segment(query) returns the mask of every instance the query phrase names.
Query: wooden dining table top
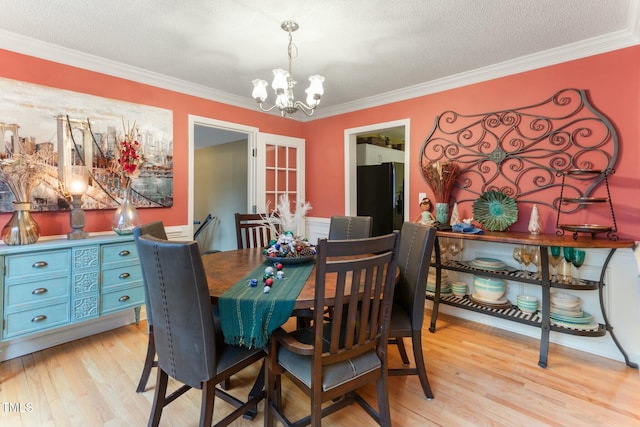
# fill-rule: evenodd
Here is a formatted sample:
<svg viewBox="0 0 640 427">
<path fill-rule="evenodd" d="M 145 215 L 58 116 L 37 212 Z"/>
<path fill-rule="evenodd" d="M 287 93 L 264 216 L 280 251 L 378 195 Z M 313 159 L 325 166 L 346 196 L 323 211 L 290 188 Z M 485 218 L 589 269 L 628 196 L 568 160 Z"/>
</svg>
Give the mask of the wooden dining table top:
<svg viewBox="0 0 640 427">
<path fill-rule="evenodd" d="M 207 277 L 209 292 L 212 302 L 216 303 L 220 296 L 227 290 L 262 264 L 267 267 L 266 259 L 261 248 L 252 248 L 236 250 L 224 251 L 206 254 L 202 258 Z M 308 309 L 314 307 L 316 270 L 315 265 L 296 300 L 294 309 Z M 331 305 L 335 296 L 335 287 L 333 281 L 327 280 L 325 289 L 326 303 Z M 259 282 L 258 286 L 262 286 L 261 277 L 257 277 Z M 284 270 L 286 278 L 287 265 L 284 265 Z M 274 286 L 279 286 L 276 279 Z M 398 271 L 395 279 L 399 277 Z"/>
<path fill-rule="evenodd" d="M 266 259 L 262 252 L 262 248 L 245 249 L 225 251 L 203 255 L 202 259 L 207 276 L 209 291 L 212 301 L 216 302 L 221 295 L 235 284 L 262 264 L 266 267 L 270 265 L 265 263 Z M 294 309 L 301 309 L 312 308 L 314 303 L 315 283 L 315 265 L 297 299 L 295 304 Z M 263 286 L 261 277 L 256 277 L 259 282 L 258 286 Z M 334 289 L 327 289 L 327 295 Z M 287 266 L 285 265 L 284 270 L 286 278 L 286 272 Z M 279 286 L 276 279 L 274 286 Z"/>
</svg>

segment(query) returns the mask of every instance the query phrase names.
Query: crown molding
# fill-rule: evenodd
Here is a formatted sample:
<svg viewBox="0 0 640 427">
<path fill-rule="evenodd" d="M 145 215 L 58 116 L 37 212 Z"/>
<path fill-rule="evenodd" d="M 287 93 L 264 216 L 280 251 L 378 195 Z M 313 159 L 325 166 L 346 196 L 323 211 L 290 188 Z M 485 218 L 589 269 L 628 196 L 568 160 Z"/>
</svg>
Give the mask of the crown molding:
<svg viewBox="0 0 640 427">
<path fill-rule="evenodd" d="M 392 91 L 335 106 L 317 109 L 312 117 L 297 117 L 293 119 L 304 122 L 333 116 L 401 101 L 532 70 L 632 46 L 640 43 L 640 1 L 634 0 L 630 3 L 630 10 L 628 27 L 635 31 L 624 30 L 525 56 L 493 65 Z M 241 97 L 143 69 L 63 47 L 6 31 L 0 29 L 0 48 L 35 57 L 166 89 L 246 109 L 255 110 L 255 102 L 248 97 Z"/>
<path fill-rule="evenodd" d="M 640 43 L 639 35 L 640 28 L 635 34 L 625 30 L 559 47 L 470 71 L 453 75 L 393 91 L 384 93 L 352 102 L 316 110 L 315 119 L 333 116 L 401 101 L 444 91 L 520 73 L 612 51 L 632 46 Z M 636 27 L 640 26 L 637 22 Z"/>
</svg>

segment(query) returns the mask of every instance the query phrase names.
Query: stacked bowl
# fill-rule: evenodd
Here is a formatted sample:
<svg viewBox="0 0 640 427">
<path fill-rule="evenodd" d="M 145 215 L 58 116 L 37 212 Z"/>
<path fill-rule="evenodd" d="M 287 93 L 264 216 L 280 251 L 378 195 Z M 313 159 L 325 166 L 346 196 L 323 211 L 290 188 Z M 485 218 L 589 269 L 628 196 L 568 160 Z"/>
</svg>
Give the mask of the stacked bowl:
<svg viewBox="0 0 640 427">
<path fill-rule="evenodd" d="M 474 293 L 473 297 L 478 300 L 484 302 L 492 303 L 505 302 L 504 296 L 506 289 L 506 283 L 504 280 L 485 277 L 474 276 L 473 286 L 474 288 Z"/>
<path fill-rule="evenodd" d="M 531 314 L 536 312 L 538 308 L 538 300 L 536 297 L 527 295 L 518 295 L 516 300 L 518 308 L 524 313 Z"/>
</svg>

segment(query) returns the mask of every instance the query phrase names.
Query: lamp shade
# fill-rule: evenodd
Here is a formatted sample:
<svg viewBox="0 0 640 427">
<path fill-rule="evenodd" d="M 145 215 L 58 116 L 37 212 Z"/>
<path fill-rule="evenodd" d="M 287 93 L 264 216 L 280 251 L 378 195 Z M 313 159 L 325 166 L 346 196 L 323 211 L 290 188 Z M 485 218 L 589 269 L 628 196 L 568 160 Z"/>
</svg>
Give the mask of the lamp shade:
<svg viewBox="0 0 640 427">
<path fill-rule="evenodd" d="M 88 175 L 87 170 L 85 166 L 77 165 L 71 166 L 65 166 L 65 186 L 68 192 L 72 195 L 80 195 L 84 194 L 87 190 L 88 186 Z"/>
<path fill-rule="evenodd" d="M 279 95 L 283 94 L 288 88 L 288 81 L 289 73 L 282 69 L 273 69 L 274 78 L 272 84 L 273 90 Z"/>
<path fill-rule="evenodd" d="M 267 89 L 266 90 L 268 83 L 264 80 L 260 79 L 256 79 L 252 81 L 254 87 L 252 93 L 252 97 L 258 102 L 264 102 L 268 96 Z"/>
</svg>

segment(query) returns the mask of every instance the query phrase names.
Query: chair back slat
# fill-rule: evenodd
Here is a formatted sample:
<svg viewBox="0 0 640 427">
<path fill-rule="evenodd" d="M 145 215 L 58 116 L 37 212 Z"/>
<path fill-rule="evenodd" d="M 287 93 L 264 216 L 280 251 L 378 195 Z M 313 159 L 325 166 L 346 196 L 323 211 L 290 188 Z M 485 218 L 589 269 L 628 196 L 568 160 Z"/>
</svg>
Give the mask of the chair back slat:
<svg viewBox="0 0 640 427">
<path fill-rule="evenodd" d="M 316 328 L 315 343 L 316 352 L 314 362 L 319 366 L 354 357 L 368 351 L 386 341 L 386 334 L 395 284 L 397 264 L 398 233 L 392 233 L 384 236 L 350 240 L 319 240 L 316 273 L 315 305 L 314 309 L 316 325 L 323 324 L 323 310 L 329 303 L 325 298 L 325 290 L 328 284 L 335 288 L 335 295 L 331 295 L 334 303 L 334 312 L 331 320 L 329 337 L 330 342 L 323 347 L 321 328 Z"/>
</svg>

